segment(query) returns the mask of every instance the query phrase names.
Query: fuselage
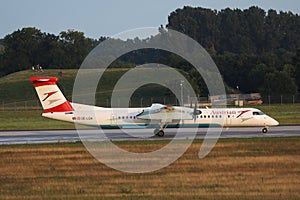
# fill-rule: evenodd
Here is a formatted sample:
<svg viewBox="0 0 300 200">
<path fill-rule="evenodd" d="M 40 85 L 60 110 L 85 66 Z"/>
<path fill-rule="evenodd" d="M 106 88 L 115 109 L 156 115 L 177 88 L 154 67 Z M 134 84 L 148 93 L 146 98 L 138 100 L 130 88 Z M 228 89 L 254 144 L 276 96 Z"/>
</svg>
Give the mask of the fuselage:
<svg viewBox="0 0 300 200">
<path fill-rule="evenodd" d="M 154 118 L 150 120 L 148 119 L 140 119 L 139 114 L 153 109 L 152 107 L 140 108 L 107 108 L 71 103 L 75 110 L 70 112 L 47 113 L 43 113 L 44 117 L 76 123 L 91 126 L 100 126 L 103 128 L 130 128 L 153 127 L 161 122 Z M 277 126 L 279 123 L 274 119 L 257 109 L 253 108 L 206 108 L 202 109 L 197 109 L 200 114 L 196 115 L 194 119 L 186 119 L 182 120 L 178 119 L 174 119 L 167 123 L 167 127 L 201 127 L 212 126 L 235 127 L 248 127 L 252 126 L 261 127 Z M 184 115 L 184 108 L 182 112 Z"/>
</svg>

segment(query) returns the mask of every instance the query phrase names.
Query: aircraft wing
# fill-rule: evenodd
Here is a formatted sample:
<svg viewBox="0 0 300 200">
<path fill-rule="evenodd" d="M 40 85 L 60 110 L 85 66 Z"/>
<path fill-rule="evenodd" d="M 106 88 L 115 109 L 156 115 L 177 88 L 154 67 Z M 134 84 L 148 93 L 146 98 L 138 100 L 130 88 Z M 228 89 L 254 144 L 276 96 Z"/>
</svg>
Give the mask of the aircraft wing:
<svg viewBox="0 0 300 200">
<path fill-rule="evenodd" d="M 151 120 L 158 120 L 164 122 L 169 122 L 181 120 L 189 120 L 194 119 L 194 109 L 185 107 L 173 106 L 168 106 L 160 104 L 154 104 L 150 107 L 151 108 L 145 109 L 139 114 L 137 116 L 138 119 Z"/>
</svg>

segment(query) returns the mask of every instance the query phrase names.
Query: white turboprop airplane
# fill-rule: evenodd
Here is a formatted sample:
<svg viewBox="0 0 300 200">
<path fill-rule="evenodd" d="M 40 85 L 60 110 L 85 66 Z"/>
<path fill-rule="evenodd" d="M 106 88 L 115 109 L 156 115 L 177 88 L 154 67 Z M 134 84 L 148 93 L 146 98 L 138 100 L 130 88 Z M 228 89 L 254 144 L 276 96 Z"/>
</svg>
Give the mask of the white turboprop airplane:
<svg viewBox="0 0 300 200">
<path fill-rule="evenodd" d="M 269 126 L 277 126 L 279 123 L 269 116 L 257 109 L 251 108 L 229 108 L 199 109 L 195 107 L 193 108 L 174 106 L 168 106 L 160 104 L 154 104 L 150 107 L 140 108 L 107 108 L 68 102 L 56 84 L 59 78 L 53 77 L 31 77 L 30 80 L 34 85 L 40 101 L 44 110 L 42 116 L 53 119 L 91 126 L 99 126 L 102 128 L 155 128 L 154 134 L 161 137 L 164 136 L 164 129 L 167 127 L 198 127 L 213 126 L 236 127 L 263 127 L 262 132 L 266 134 Z"/>
</svg>

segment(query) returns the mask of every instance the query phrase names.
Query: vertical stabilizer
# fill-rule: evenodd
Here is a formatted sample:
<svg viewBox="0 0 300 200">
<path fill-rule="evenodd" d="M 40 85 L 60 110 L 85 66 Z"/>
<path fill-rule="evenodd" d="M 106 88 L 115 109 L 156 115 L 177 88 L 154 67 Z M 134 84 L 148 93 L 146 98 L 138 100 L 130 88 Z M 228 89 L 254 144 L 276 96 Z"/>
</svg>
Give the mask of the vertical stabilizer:
<svg viewBox="0 0 300 200">
<path fill-rule="evenodd" d="M 69 101 L 68 102 L 56 84 L 58 80 L 58 78 L 54 77 L 31 77 L 30 80 L 34 85 L 36 91 L 38 95 L 40 101 L 44 110 L 44 113 L 55 112 L 67 112 L 72 111 L 74 110 L 72 106 Z"/>
</svg>

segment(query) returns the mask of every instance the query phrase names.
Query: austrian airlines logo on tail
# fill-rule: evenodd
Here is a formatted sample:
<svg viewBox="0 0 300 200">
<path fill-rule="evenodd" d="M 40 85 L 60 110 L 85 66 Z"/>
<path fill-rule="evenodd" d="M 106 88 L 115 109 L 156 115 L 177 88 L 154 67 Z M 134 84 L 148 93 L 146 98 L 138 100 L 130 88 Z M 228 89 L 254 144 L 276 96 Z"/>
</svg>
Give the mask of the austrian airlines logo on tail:
<svg viewBox="0 0 300 200">
<path fill-rule="evenodd" d="M 42 100 L 44 102 L 46 100 L 51 96 L 59 91 L 54 91 L 52 92 L 44 93 L 44 95 L 48 95 Z"/>
</svg>

